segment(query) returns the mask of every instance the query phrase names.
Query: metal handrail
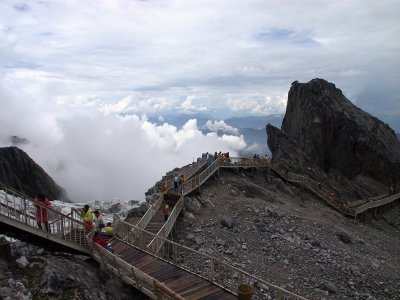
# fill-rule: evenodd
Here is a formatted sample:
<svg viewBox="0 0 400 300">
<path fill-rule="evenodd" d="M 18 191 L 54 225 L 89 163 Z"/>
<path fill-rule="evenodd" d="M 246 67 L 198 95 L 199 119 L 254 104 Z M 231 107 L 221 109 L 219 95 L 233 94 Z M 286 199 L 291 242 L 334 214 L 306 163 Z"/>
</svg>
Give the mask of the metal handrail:
<svg viewBox="0 0 400 300">
<path fill-rule="evenodd" d="M 283 295 L 289 299 L 298 299 L 305 300 L 305 298 L 279 287 L 274 284 L 261 279 L 209 255 L 192 249 L 146 231 L 122 220 L 116 216 L 114 227 L 115 233 L 121 240 L 153 255 L 159 258 L 169 262 L 187 271 L 206 279 L 212 283 L 234 294 L 237 294 L 237 288 L 239 284 L 246 283 L 252 285 L 255 297 L 261 297 L 262 292 L 261 289 L 262 285 L 268 286 L 273 295 Z M 156 240 L 158 244 L 164 244 L 161 252 L 150 252 L 145 243 L 146 236 L 149 236 Z M 140 231 L 141 233 L 139 240 L 130 234 L 135 231 Z"/>
<path fill-rule="evenodd" d="M 151 204 L 149 208 L 137 224 L 136 226 L 141 228 L 145 228 L 151 220 L 161 205 L 162 203 L 164 198 L 162 194 L 161 194 L 157 201 L 155 203 Z"/>
<path fill-rule="evenodd" d="M 184 198 L 182 195 L 175 205 L 167 220 L 157 234 L 157 236 L 164 238 L 168 237 L 175 223 L 175 222 L 184 206 Z M 158 251 L 162 248 L 163 244 L 162 240 L 154 239 L 149 243 L 147 247 L 148 251 L 152 253 L 158 253 Z"/>
<path fill-rule="evenodd" d="M 47 215 L 49 231 L 47 235 L 58 237 L 75 244 L 83 245 L 87 244 L 84 238 L 74 236 L 71 234 L 74 230 L 76 232 L 85 228 L 85 224 L 79 220 L 75 219 L 71 216 L 62 214 L 62 213 L 32 199 L 26 195 L 6 186 L 1 183 L 1 187 L 4 193 L 0 193 L 0 214 L 4 216 L 24 224 L 35 230 L 40 231 L 35 217 L 37 209 L 40 209 L 43 215 Z M 42 225 L 42 230 L 46 229 L 44 223 Z"/>
<path fill-rule="evenodd" d="M 355 213 L 356 216 L 361 213 L 369 209 L 384 205 L 392 202 L 396 200 L 400 199 L 400 193 L 397 193 L 385 198 L 369 202 L 356 208 L 354 213 Z"/>
<path fill-rule="evenodd" d="M 128 263 L 116 255 L 107 250 L 99 245 L 92 243 L 91 247 L 92 251 L 92 255 L 99 263 L 104 263 L 104 267 L 115 273 L 118 276 L 129 284 L 133 285 L 137 287 L 143 292 L 144 292 L 149 296 L 154 296 L 160 293 L 169 299 L 184 300 L 184 298 L 177 294 L 172 290 L 165 285 L 134 266 Z"/>
<path fill-rule="evenodd" d="M 221 162 L 220 167 L 224 168 L 225 167 L 255 167 L 253 168 L 261 167 L 265 167 L 269 165 L 270 161 L 269 159 L 263 157 L 257 158 L 251 158 L 231 157 L 227 158 L 223 157 L 220 157 Z"/>
<path fill-rule="evenodd" d="M 206 168 L 203 172 L 196 176 L 183 183 L 181 187 L 182 189 L 182 194 L 185 195 L 189 194 L 191 192 L 199 187 L 213 174 L 217 171 L 220 165 L 221 159 L 217 159 L 213 161 L 211 165 Z"/>
<path fill-rule="evenodd" d="M 136 225 L 136 226 L 144 229 L 148 224 L 151 220 L 160 207 L 164 199 L 162 193 L 155 203 L 151 204 L 149 208 L 140 220 Z M 186 172 L 190 174 L 190 175 L 184 173 L 185 178 L 191 176 L 197 172 L 204 166 L 205 162 L 204 160 L 200 160 L 200 161 L 196 163 L 195 162 L 194 169 L 188 169 L 192 172 Z M 172 190 L 174 187 L 174 185 L 172 181 L 167 181 L 167 187 L 168 191 Z"/>
</svg>

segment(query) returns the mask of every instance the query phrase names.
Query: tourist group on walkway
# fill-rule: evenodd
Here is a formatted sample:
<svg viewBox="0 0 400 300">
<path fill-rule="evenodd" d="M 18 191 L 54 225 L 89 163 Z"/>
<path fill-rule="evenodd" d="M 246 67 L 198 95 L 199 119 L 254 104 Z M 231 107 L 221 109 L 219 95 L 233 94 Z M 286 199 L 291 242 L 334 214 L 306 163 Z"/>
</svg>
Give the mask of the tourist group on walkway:
<svg viewBox="0 0 400 300">
<path fill-rule="evenodd" d="M 111 222 L 104 223 L 102 215 L 98 209 L 94 211 L 86 203 L 80 212 L 80 216 L 84 225 L 84 231 L 88 233 L 93 231 L 93 242 L 98 244 L 112 252 L 111 246 L 100 236 L 113 235 L 113 227 Z M 51 203 L 44 194 L 39 194 L 32 200 L 34 200 L 36 212 L 35 213 L 35 218 L 38 228 L 46 230 L 46 232 L 51 233 L 51 230 L 49 222 L 49 208 L 51 208 Z"/>
</svg>

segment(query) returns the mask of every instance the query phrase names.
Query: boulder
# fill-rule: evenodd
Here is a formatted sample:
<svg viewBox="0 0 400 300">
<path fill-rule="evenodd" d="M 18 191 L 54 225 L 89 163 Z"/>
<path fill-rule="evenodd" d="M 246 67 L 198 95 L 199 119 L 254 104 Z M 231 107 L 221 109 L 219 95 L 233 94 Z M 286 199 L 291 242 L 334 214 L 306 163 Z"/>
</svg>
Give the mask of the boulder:
<svg viewBox="0 0 400 300">
<path fill-rule="evenodd" d="M 339 292 L 337 288 L 334 283 L 330 282 L 331 281 L 327 281 L 325 282 L 321 285 L 321 289 L 329 292 L 330 293 L 334 294 L 338 294 Z"/>
<path fill-rule="evenodd" d="M 126 218 L 127 219 L 135 217 L 141 217 L 146 213 L 150 206 L 149 203 L 143 201 L 139 207 L 131 208 L 133 209 L 129 210 Z"/>
<path fill-rule="evenodd" d="M 339 232 L 338 234 L 337 232 L 337 235 L 342 242 L 347 244 L 352 243 L 352 239 L 351 238 L 348 234 L 343 232 Z"/>
<path fill-rule="evenodd" d="M 116 203 L 114 204 L 108 208 L 105 212 L 110 213 L 117 213 L 121 210 L 122 206 L 120 203 Z"/>
<path fill-rule="evenodd" d="M 29 263 L 26 257 L 24 256 L 22 256 L 16 260 L 16 263 L 18 267 L 23 269 L 27 267 L 29 264 Z"/>
<path fill-rule="evenodd" d="M 220 222 L 222 226 L 229 228 L 233 228 L 234 226 L 234 222 L 232 218 L 228 216 L 224 216 L 221 221 L 222 222 Z"/>
<path fill-rule="evenodd" d="M 190 220 L 194 220 L 195 218 L 193 214 L 189 212 L 185 212 L 184 214 L 184 218 L 188 221 Z"/>
<path fill-rule="evenodd" d="M 186 207 L 189 212 L 196 212 L 200 210 L 202 206 L 200 202 L 195 198 L 191 197 L 187 197 L 186 200 Z"/>
</svg>

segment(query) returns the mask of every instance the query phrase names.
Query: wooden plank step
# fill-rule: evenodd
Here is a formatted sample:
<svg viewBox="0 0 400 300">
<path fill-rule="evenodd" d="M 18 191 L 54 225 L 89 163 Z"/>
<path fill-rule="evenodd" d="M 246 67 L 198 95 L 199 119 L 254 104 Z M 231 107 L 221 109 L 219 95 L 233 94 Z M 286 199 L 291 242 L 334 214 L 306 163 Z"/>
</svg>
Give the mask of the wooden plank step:
<svg viewBox="0 0 400 300">
<path fill-rule="evenodd" d="M 146 253 L 138 251 L 138 250 L 132 247 L 124 251 L 119 255 L 122 260 L 128 261 L 135 258 L 136 257 L 141 256 L 145 256 L 146 254 Z"/>
<path fill-rule="evenodd" d="M 175 277 L 165 281 L 166 286 L 167 286 L 173 290 L 177 290 L 179 289 L 184 290 L 188 289 L 192 286 L 194 285 L 195 279 L 198 278 L 194 275 L 190 273 L 177 269 L 180 270 L 176 272 L 177 276 L 175 276 Z"/>
<path fill-rule="evenodd" d="M 166 263 L 160 260 L 158 260 L 157 263 L 156 263 L 149 265 L 143 266 L 139 269 L 142 271 L 150 275 L 151 274 L 154 272 L 158 272 L 164 268 Z"/>
<path fill-rule="evenodd" d="M 130 248 L 132 247 L 128 248 L 118 254 L 118 255 L 121 259 L 126 260 L 128 258 L 130 258 L 136 254 L 138 254 L 133 250 Z"/>
<path fill-rule="evenodd" d="M 175 276 L 174 270 L 175 271 L 176 269 L 177 268 L 169 264 L 167 264 L 163 269 L 158 272 L 149 272 L 148 274 L 153 277 L 157 280 L 161 282 L 164 282 L 169 279 Z"/>
<path fill-rule="evenodd" d="M 204 297 L 203 297 L 199 299 L 206 300 L 237 300 L 238 298 L 237 296 L 230 293 L 222 289 L 220 289 L 220 290 L 214 293 Z"/>
<path fill-rule="evenodd" d="M 192 293 L 191 293 L 184 298 L 186 299 L 199 299 L 204 298 L 212 294 L 221 290 L 222 289 L 212 284 L 208 284 L 208 285 L 201 288 Z"/>
<path fill-rule="evenodd" d="M 199 280 L 201 281 L 195 283 L 191 286 L 183 289 L 179 289 L 179 295 L 183 297 L 185 297 L 190 294 L 195 292 L 199 289 L 201 289 L 205 286 L 209 284 L 209 282 L 203 279 Z"/>
<path fill-rule="evenodd" d="M 193 280 L 189 283 L 181 286 L 176 289 L 176 292 L 180 294 L 181 296 L 190 294 L 203 287 L 209 284 L 209 282 L 199 277 L 195 277 L 197 278 Z"/>
<path fill-rule="evenodd" d="M 131 263 L 131 261 L 128 262 L 135 266 L 136 268 L 140 269 L 150 264 L 155 263 L 159 260 L 155 257 L 149 255 L 140 259 L 136 259 Z"/>
<path fill-rule="evenodd" d="M 114 240 L 112 240 L 111 243 L 113 249 L 113 253 L 117 255 L 121 253 L 123 251 L 131 247 L 127 244 L 116 239 Z"/>
</svg>

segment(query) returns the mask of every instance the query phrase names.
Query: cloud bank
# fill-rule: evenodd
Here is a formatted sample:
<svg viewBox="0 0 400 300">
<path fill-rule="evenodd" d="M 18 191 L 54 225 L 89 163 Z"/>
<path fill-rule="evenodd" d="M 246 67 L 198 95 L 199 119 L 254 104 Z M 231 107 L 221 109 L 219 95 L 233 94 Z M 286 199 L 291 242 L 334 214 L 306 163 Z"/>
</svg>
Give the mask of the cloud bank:
<svg viewBox="0 0 400 300">
<path fill-rule="evenodd" d="M 234 155 L 246 147 L 243 137 L 224 135 L 219 137 L 215 132 L 205 135 L 198 129 L 196 120 L 190 120 L 181 128 L 166 124 L 159 126 L 147 121 L 145 117 L 106 114 L 92 108 L 87 108 L 73 111 L 60 109 L 56 106 L 48 106 L 46 102 L 33 99 L 26 95 L 18 97 L 3 87 L 0 87 L 0 95 L 4 109 L 0 111 L 0 146 L 11 146 L 11 135 L 27 139 L 30 143 L 18 145 L 61 185 L 65 188 L 73 201 L 107 200 L 117 198 L 123 201 L 134 199 L 143 200 L 145 191 L 149 188 L 167 172 L 177 167 L 190 163 L 204 152 L 229 151 Z"/>
<path fill-rule="evenodd" d="M 398 81 L 400 76 L 399 39 L 392 38 L 398 36 L 400 7 L 400 1 L 351 0 L 345 1 L 315 0 L 308 1 L 222 0 L 218 1 L 170 0 L 133 1 L 123 0 L 100 0 L 95 2 L 78 0 L 50 1 L 5 0 L 0 2 L 0 53 L 1 75 L 12 89 L 67 106 L 81 107 L 94 106 L 108 112 L 162 115 L 166 112 L 201 111 L 225 117 L 236 115 L 264 115 L 284 112 L 287 92 L 294 79 L 304 83 L 317 77 L 334 82 L 348 98 L 369 112 L 376 114 L 400 115 L 400 103 Z"/>
</svg>

